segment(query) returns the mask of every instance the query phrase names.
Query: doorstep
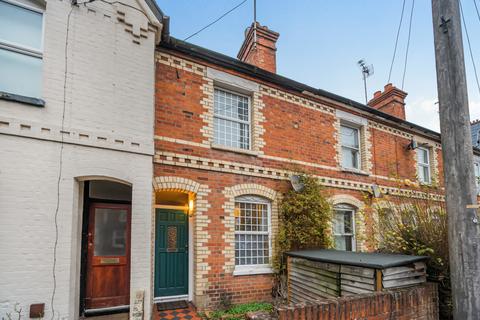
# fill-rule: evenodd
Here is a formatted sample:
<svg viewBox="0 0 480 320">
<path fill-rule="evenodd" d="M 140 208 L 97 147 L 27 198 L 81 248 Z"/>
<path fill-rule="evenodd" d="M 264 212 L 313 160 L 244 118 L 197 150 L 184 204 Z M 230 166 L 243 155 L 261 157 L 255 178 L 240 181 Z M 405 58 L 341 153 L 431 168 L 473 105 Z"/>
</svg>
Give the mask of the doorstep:
<svg viewBox="0 0 480 320">
<path fill-rule="evenodd" d="M 153 319 L 156 320 L 199 320 L 203 319 L 198 315 L 195 308 L 190 302 L 188 308 L 162 311 L 157 311 L 155 303 L 153 306 Z"/>
</svg>

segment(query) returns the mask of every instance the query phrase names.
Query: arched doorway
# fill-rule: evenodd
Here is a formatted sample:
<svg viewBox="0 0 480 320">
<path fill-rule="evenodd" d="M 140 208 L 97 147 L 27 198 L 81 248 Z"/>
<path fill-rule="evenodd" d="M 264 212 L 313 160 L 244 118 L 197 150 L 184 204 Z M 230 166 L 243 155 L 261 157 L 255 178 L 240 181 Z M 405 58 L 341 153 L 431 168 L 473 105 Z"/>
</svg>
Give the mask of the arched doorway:
<svg viewBox="0 0 480 320">
<path fill-rule="evenodd" d="M 81 299 L 81 314 L 90 315 L 128 311 L 130 302 L 130 253 L 131 231 L 131 212 L 132 190 L 130 185 L 108 180 L 90 180 L 84 182 L 84 204 L 82 232 Z"/>
</svg>

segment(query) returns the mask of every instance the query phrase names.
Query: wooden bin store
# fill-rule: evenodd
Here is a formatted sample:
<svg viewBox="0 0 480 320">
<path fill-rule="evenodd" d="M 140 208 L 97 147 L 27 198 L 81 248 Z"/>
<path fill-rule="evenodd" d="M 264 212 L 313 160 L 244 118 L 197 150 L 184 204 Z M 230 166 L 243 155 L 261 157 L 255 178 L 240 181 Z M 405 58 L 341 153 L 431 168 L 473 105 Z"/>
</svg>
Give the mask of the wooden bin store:
<svg viewBox="0 0 480 320">
<path fill-rule="evenodd" d="M 324 299 L 388 290 L 416 285 L 426 282 L 426 270 L 425 261 L 429 258 L 422 256 L 416 256 L 370 253 L 363 253 L 332 250 L 305 250 L 303 251 L 294 251 L 287 253 L 288 261 L 288 298 L 290 303 L 313 302 Z"/>
</svg>

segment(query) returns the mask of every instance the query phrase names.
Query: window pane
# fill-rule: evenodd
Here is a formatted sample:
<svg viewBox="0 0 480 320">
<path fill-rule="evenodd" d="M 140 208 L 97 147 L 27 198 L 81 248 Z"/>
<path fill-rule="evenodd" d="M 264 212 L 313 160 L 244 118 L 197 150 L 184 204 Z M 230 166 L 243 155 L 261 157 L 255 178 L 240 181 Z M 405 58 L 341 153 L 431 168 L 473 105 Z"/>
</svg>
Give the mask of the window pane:
<svg viewBox="0 0 480 320">
<path fill-rule="evenodd" d="M 126 253 L 126 243 L 127 221 L 127 211 L 122 209 L 108 209 L 96 208 L 95 213 L 94 248 L 94 256 L 124 256 Z"/>
<path fill-rule="evenodd" d="M 430 176 L 429 167 L 422 167 L 423 171 L 424 182 L 430 182 Z"/>
<path fill-rule="evenodd" d="M 214 121 L 214 142 L 217 144 L 236 148 L 249 149 L 249 125 L 219 118 L 215 118 Z"/>
<path fill-rule="evenodd" d="M 214 94 L 215 115 L 223 116 L 244 121 L 249 121 L 249 117 L 248 98 L 243 96 L 238 95 L 225 91 L 219 89 L 215 89 Z"/>
<path fill-rule="evenodd" d="M 20 7 L 0 0 L 0 42 L 7 42 L 39 50 L 42 48 L 42 14 L 37 12 Z"/>
<path fill-rule="evenodd" d="M 353 250 L 352 243 L 352 236 L 335 236 L 334 238 L 335 244 L 335 248 L 336 250 L 351 251 Z"/>
<path fill-rule="evenodd" d="M 359 167 L 359 152 L 356 150 L 344 147 L 342 147 L 342 167 L 347 168 L 353 168 L 358 169 Z"/>
<path fill-rule="evenodd" d="M 425 182 L 425 172 L 423 167 L 422 166 L 418 166 L 418 178 L 420 182 Z"/>
<path fill-rule="evenodd" d="M 417 149 L 417 159 L 419 163 L 428 164 L 429 162 L 428 155 L 428 151 L 424 149 Z"/>
<path fill-rule="evenodd" d="M 359 146 L 358 132 L 359 130 L 357 129 L 344 126 L 341 126 L 341 142 L 342 146 L 347 146 L 355 148 L 358 148 Z"/>
<path fill-rule="evenodd" d="M 1 72 L 0 81 L 0 91 L 31 97 L 40 98 L 41 94 L 42 70 L 42 59 L 25 55 L 2 49 L 0 49 L 0 68 Z"/>
</svg>

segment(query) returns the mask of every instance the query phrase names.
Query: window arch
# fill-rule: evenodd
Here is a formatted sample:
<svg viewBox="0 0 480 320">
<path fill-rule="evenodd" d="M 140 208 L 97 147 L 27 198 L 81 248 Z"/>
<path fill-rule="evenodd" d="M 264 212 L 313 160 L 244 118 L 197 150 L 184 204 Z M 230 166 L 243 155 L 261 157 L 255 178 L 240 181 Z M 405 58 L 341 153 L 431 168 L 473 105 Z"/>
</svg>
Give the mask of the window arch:
<svg viewBox="0 0 480 320">
<path fill-rule="evenodd" d="M 341 203 L 334 206 L 333 230 L 334 242 L 336 250 L 356 251 L 356 238 L 355 217 L 357 209 L 353 206 L 345 203 Z"/>
<path fill-rule="evenodd" d="M 235 264 L 236 268 L 249 267 L 265 267 L 270 265 L 271 255 L 271 201 L 263 197 L 255 195 L 242 195 L 235 198 L 235 207 L 234 211 L 235 221 Z"/>
</svg>

